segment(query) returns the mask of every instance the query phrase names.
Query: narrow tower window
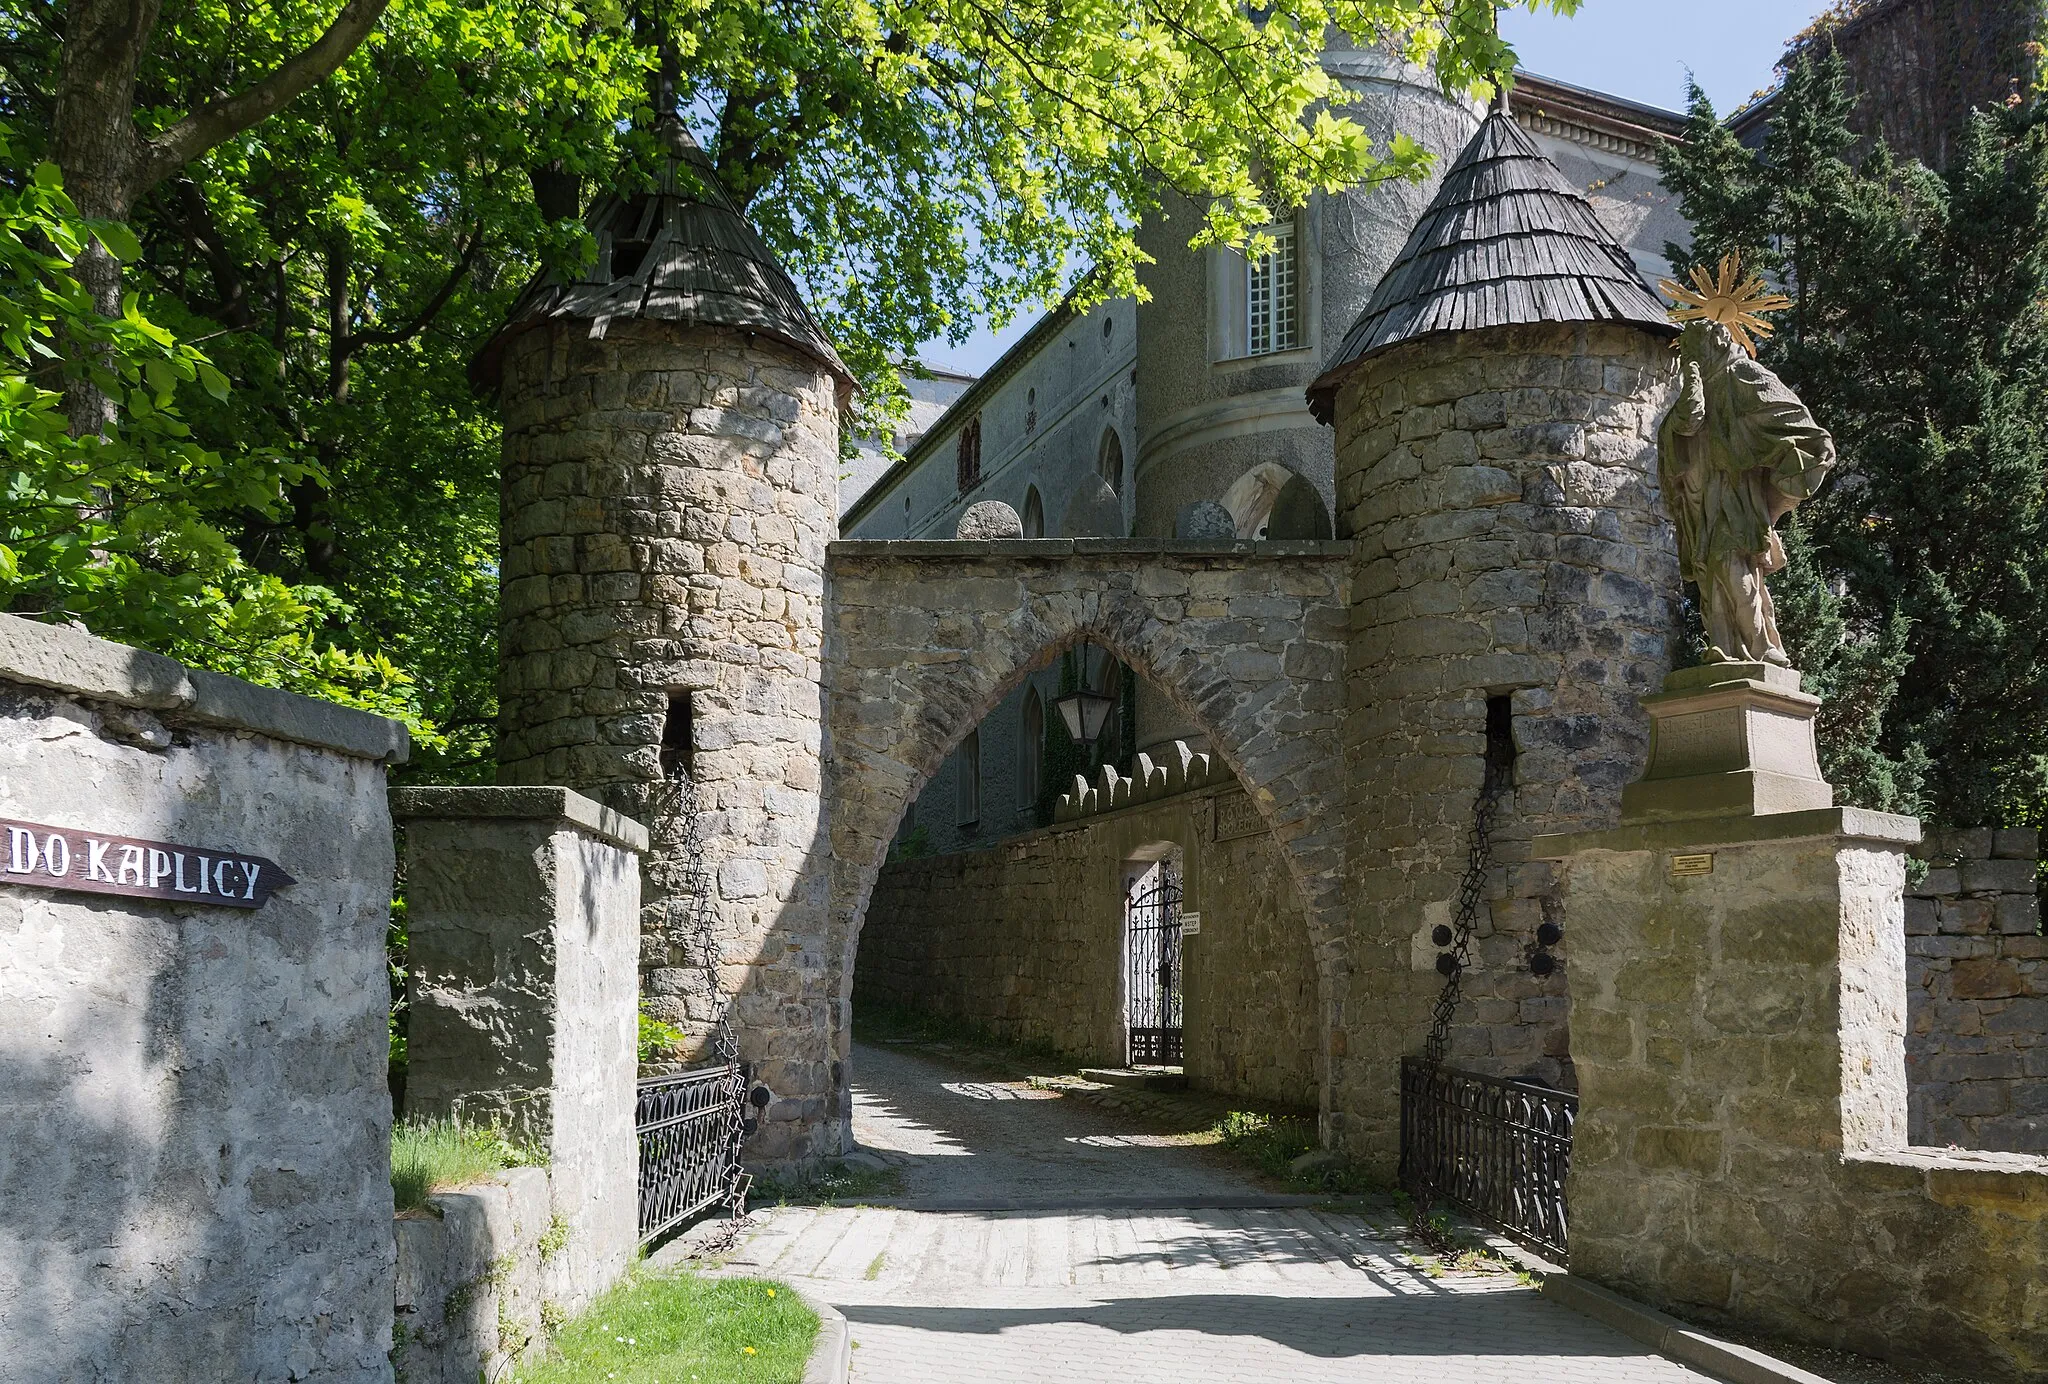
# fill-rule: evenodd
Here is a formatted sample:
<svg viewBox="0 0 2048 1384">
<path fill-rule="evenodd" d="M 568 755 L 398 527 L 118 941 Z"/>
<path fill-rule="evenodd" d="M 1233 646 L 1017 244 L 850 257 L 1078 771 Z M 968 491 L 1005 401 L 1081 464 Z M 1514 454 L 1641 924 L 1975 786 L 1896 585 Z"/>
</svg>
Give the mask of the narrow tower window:
<svg viewBox="0 0 2048 1384">
<path fill-rule="evenodd" d="M 694 772 L 694 745 L 692 700 L 689 691 L 669 693 L 667 711 L 662 731 L 659 756 L 660 767 L 664 779 L 672 780 Z"/>
<path fill-rule="evenodd" d="M 1300 345 L 1299 302 L 1295 225 L 1291 220 L 1262 228 L 1274 247 L 1266 254 L 1246 257 L 1247 283 L 1247 355 L 1259 355 L 1295 349 Z"/>
<path fill-rule="evenodd" d="M 1511 695 L 1493 695 L 1487 699 L 1485 768 L 1488 778 L 1502 786 L 1513 786 L 1517 753 L 1514 741 L 1512 703 Z"/>
</svg>

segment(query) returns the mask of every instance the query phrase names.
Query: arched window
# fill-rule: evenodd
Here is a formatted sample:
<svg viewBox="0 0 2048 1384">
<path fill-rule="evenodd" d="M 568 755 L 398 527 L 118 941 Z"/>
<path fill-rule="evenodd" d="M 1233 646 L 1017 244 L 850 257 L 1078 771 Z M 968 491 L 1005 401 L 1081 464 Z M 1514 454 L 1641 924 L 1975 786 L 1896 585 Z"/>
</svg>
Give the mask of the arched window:
<svg viewBox="0 0 2048 1384">
<path fill-rule="evenodd" d="M 1018 807 L 1020 811 L 1028 810 L 1035 805 L 1039 796 L 1045 737 L 1044 708 L 1039 691 L 1034 687 L 1028 687 L 1023 705 L 1018 750 Z"/>
<path fill-rule="evenodd" d="M 1105 430 L 1099 449 L 1098 473 L 1114 492 L 1121 495 L 1124 467 L 1123 451 L 1120 439 L 1113 427 Z"/>
<path fill-rule="evenodd" d="M 1028 487 L 1022 514 L 1022 527 L 1023 537 L 1027 539 L 1035 539 L 1044 538 L 1045 526 L 1043 501 L 1037 488 L 1033 485 Z"/>
<path fill-rule="evenodd" d="M 980 815 L 981 766 L 978 730 L 968 733 L 956 754 L 957 773 L 957 824 L 964 827 L 978 823 Z"/>
</svg>

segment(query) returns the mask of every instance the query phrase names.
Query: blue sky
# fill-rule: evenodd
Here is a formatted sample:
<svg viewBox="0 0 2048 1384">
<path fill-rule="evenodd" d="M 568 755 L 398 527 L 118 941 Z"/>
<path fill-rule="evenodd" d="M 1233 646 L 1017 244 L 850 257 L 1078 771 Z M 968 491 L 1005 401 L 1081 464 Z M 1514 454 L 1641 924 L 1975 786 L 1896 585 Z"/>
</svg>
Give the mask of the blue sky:
<svg viewBox="0 0 2048 1384">
<path fill-rule="evenodd" d="M 1773 68 L 1787 40 L 1827 6 L 1824 0 L 1585 0 L 1575 18 L 1504 12 L 1501 32 L 1516 47 L 1524 68 L 1553 78 L 1670 109 L 1683 109 L 1688 69 L 1724 114 L 1773 82 Z M 1025 332 L 1034 316 L 1026 315 L 999 332 L 981 330 L 960 347 L 930 342 L 919 353 L 928 364 L 978 375 Z"/>
</svg>

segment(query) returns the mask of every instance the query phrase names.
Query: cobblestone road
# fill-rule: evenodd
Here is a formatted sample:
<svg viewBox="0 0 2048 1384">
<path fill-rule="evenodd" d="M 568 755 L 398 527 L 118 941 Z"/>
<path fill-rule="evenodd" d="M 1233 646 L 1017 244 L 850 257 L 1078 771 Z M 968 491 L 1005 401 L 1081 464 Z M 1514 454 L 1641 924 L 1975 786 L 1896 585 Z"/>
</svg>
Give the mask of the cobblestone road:
<svg viewBox="0 0 2048 1384">
<path fill-rule="evenodd" d="M 1216 1161 L 1109 1110 L 957 1072 L 922 1055 L 864 1046 L 856 1049 L 856 1131 L 862 1145 L 901 1165 L 910 1206 L 848 1209 L 787 1208 L 759 1213 L 734 1266 L 798 1282 L 846 1313 L 855 1343 L 852 1377 L 861 1384 L 1154 1384 L 1323 1384 L 1671 1384 L 1704 1378 L 1500 1275 L 1430 1275 L 1411 1265 L 1385 1222 L 1284 1203 Z M 915 1206 L 979 1202 L 1012 1210 L 919 1210 Z"/>
</svg>

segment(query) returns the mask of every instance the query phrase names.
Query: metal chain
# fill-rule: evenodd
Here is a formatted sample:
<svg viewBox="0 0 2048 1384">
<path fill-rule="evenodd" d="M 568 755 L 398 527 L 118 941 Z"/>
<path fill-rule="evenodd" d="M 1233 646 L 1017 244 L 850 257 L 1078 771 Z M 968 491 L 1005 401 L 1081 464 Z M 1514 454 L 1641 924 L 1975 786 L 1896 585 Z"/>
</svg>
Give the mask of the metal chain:
<svg viewBox="0 0 2048 1384">
<path fill-rule="evenodd" d="M 1433 1005 L 1431 1025 L 1425 1047 L 1425 1060 L 1434 1067 L 1441 1064 L 1446 1054 L 1448 1031 L 1461 999 L 1462 978 L 1470 961 L 1470 946 L 1486 890 L 1492 859 L 1492 827 L 1503 798 L 1512 786 L 1512 756 L 1500 754 L 1489 743 L 1481 789 L 1475 804 L 1473 823 L 1467 837 L 1467 864 L 1460 882 L 1458 904 L 1450 940 L 1438 958 L 1438 967 L 1446 979 Z"/>
<path fill-rule="evenodd" d="M 685 964 L 693 962 L 701 977 L 702 1014 L 708 1015 L 712 1054 L 727 1070 L 723 1105 L 728 1117 L 721 1143 L 727 1152 L 726 1195 L 729 1223 L 697 1252 L 712 1256 L 731 1248 L 747 1219 L 746 1196 L 752 1177 L 743 1170 L 738 1153 L 745 1135 L 746 1083 L 739 1062 L 737 1036 L 731 1021 L 731 1002 L 719 986 L 717 944 L 714 936 L 709 873 L 705 867 L 701 809 L 697 785 L 685 766 L 677 763 L 656 794 L 655 821 L 671 848 L 670 859 L 682 862 L 681 878 L 668 880 L 663 905 L 664 937 L 673 937 L 678 893 L 687 895 L 689 912 L 685 942 Z"/>
</svg>

